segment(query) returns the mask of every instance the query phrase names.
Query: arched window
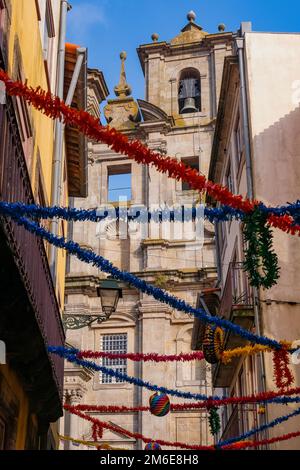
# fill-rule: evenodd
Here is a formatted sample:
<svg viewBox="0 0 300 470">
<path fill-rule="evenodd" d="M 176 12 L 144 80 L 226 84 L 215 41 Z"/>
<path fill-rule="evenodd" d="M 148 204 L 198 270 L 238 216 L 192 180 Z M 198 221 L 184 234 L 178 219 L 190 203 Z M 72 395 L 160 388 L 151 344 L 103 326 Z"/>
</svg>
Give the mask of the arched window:
<svg viewBox="0 0 300 470">
<path fill-rule="evenodd" d="M 195 69 L 186 69 L 181 72 L 179 83 L 178 97 L 179 109 L 180 114 L 192 113 L 201 111 L 201 86 L 200 73 Z"/>
</svg>

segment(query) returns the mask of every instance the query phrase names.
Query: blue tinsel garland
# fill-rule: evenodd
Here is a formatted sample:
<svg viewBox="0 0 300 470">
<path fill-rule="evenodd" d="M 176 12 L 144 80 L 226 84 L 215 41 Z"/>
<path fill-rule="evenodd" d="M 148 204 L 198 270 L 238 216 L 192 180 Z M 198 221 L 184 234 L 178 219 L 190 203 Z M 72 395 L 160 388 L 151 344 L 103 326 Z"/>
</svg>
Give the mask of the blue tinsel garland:
<svg viewBox="0 0 300 470">
<path fill-rule="evenodd" d="M 183 392 L 176 390 L 158 386 L 142 380 L 114 370 L 97 364 L 95 362 L 77 358 L 77 355 L 80 351 L 76 349 L 69 349 L 67 348 L 50 346 L 47 350 L 51 353 L 56 354 L 70 362 L 89 369 L 102 372 L 103 373 L 110 376 L 135 385 L 135 386 L 147 388 L 152 391 L 158 392 L 181 398 L 199 400 L 199 401 L 216 400 L 216 401 L 228 398 L 227 396 L 208 396 L 201 394 L 196 394 L 189 392 Z M 276 397 L 268 399 L 257 402 L 266 403 L 286 404 L 289 403 L 300 403 L 300 397 Z"/>
<path fill-rule="evenodd" d="M 175 220 L 184 221 L 194 220 L 199 216 L 199 212 L 196 207 L 190 208 L 180 208 L 170 211 L 166 208 L 165 210 L 155 210 L 150 212 L 146 211 L 144 207 L 138 206 L 134 206 L 128 209 L 122 210 L 120 215 L 119 208 L 109 208 L 87 210 L 73 208 L 53 207 L 43 207 L 36 205 L 28 205 L 20 202 L 10 203 L 0 201 L 0 212 L 4 214 L 11 214 L 17 216 L 24 216 L 45 219 L 61 218 L 68 221 L 87 221 L 98 222 L 107 218 L 116 219 L 128 217 L 128 221 L 135 221 L 143 223 L 151 221 L 162 222 L 166 215 L 171 222 Z M 243 220 L 244 216 L 243 211 L 226 206 L 222 206 L 217 208 L 204 208 L 204 217 L 211 222 L 224 222 L 232 220 Z M 274 215 L 278 216 L 289 215 L 294 218 L 295 223 L 299 222 L 300 216 L 300 200 L 295 203 L 280 207 L 270 208 L 261 203 L 258 207 L 260 211 L 268 215 Z"/>
<path fill-rule="evenodd" d="M 197 317 L 205 323 L 214 324 L 226 330 L 231 331 L 240 336 L 254 343 L 265 345 L 278 350 L 282 349 L 282 345 L 278 342 L 264 336 L 259 336 L 244 329 L 227 320 L 214 316 L 207 315 L 203 309 L 197 309 L 192 307 L 183 300 L 177 298 L 163 290 L 150 284 L 128 272 L 119 270 L 108 260 L 90 250 L 81 248 L 79 244 L 72 241 L 66 241 L 64 238 L 55 236 L 38 224 L 23 217 L 18 217 L 12 214 L 7 214 L 19 225 L 24 227 L 25 229 L 47 241 L 57 247 L 64 249 L 82 261 L 96 266 L 104 272 L 108 273 L 114 278 L 122 281 L 134 287 L 161 302 L 166 304 L 175 309 Z"/>
<path fill-rule="evenodd" d="M 275 427 L 280 424 L 284 422 L 289 420 L 291 418 L 300 415 L 300 408 L 295 411 L 279 418 L 274 419 L 274 420 L 269 423 L 253 429 L 249 431 L 238 437 L 227 439 L 229 440 L 223 441 L 218 443 L 218 447 L 222 448 L 223 447 L 248 438 L 255 434 L 259 433 L 271 428 Z"/>
</svg>

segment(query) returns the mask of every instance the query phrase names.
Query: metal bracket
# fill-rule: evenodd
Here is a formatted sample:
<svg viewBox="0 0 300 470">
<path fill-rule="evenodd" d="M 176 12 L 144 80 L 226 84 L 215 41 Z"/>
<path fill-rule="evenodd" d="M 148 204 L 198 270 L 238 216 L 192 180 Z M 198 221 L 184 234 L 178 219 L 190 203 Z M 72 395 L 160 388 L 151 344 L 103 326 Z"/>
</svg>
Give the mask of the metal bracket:
<svg viewBox="0 0 300 470">
<path fill-rule="evenodd" d="M 95 322 L 101 323 L 107 319 L 106 316 L 92 315 L 84 315 L 80 314 L 74 315 L 68 314 L 64 314 L 62 318 L 63 325 L 65 330 L 76 330 L 90 325 Z"/>
</svg>

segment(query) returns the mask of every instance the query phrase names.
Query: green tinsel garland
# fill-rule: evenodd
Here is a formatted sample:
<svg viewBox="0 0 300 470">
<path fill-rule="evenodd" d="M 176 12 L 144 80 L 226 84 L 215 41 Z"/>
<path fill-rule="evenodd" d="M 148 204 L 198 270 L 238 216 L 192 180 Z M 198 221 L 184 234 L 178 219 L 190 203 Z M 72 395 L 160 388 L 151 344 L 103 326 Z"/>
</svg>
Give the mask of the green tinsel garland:
<svg viewBox="0 0 300 470">
<path fill-rule="evenodd" d="M 220 419 L 217 408 L 215 407 L 213 407 L 209 409 L 209 421 L 210 431 L 213 436 L 217 436 L 220 431 L 221 428 Z"/>
<path fill-rule="evenodd" d="M 268 289 L 277 284 L 280 269 L 278 265 L 278 258 L 273 249 L 273 235 L 271 229 L 266 224 L 267 220 L 267 216 L 261 212 L 257 207 L 253 213 L 245 216 L 244 221 L 245 225 L 243 231 L 245 243 L 245 255 L 244 270 L 248 272 L 250 279 L 250 283 L 253 287 Z"/>
</svg>

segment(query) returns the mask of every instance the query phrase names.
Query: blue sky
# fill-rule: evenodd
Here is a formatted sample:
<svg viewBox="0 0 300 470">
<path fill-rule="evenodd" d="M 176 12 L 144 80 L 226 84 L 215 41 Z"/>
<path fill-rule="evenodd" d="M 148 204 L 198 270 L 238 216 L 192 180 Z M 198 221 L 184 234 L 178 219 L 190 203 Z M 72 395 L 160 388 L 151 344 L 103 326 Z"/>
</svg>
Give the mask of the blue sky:
<svg viewBox="0 0 300 470">
<path fill-rule="evenodd" d="M 226 24 L 227 31 L 237 31 L 241 21 L 252 21 L 253 29 L 257 31 L 270 31 L 291 32 L 300 31 L 300 0 L 253 0 L 249 1 L 233 0 L 203 0 L 199 1 L 187 0 L 69 0 L 73 7 L 68 17 L 68 40 L 77 44 L 88 47 L 89 51 L 89 66 L 99 68 L 103 71 L 110 90 L 113 97 L 113 88 L 118 82 L 120 66 L 119 54 L 121 50 L 126 50 L 128 56 L 126 64 L 127 78 L 133 89 L 133 95 L 137 98 L 144 98 L 144 83 L 143 76 L 136 52 L 138 45 L 151 42 L 151 34 L 157 32 L 160 36 L 160 40 L 168 41 L 178 34 L 180 30 L 187 23 L 186 15 L 189 10 L 193 9 L 197 15 L 197 23 L 210 33 L 216 32 L 218 24 L 222 22 Z"/>
</svg>

